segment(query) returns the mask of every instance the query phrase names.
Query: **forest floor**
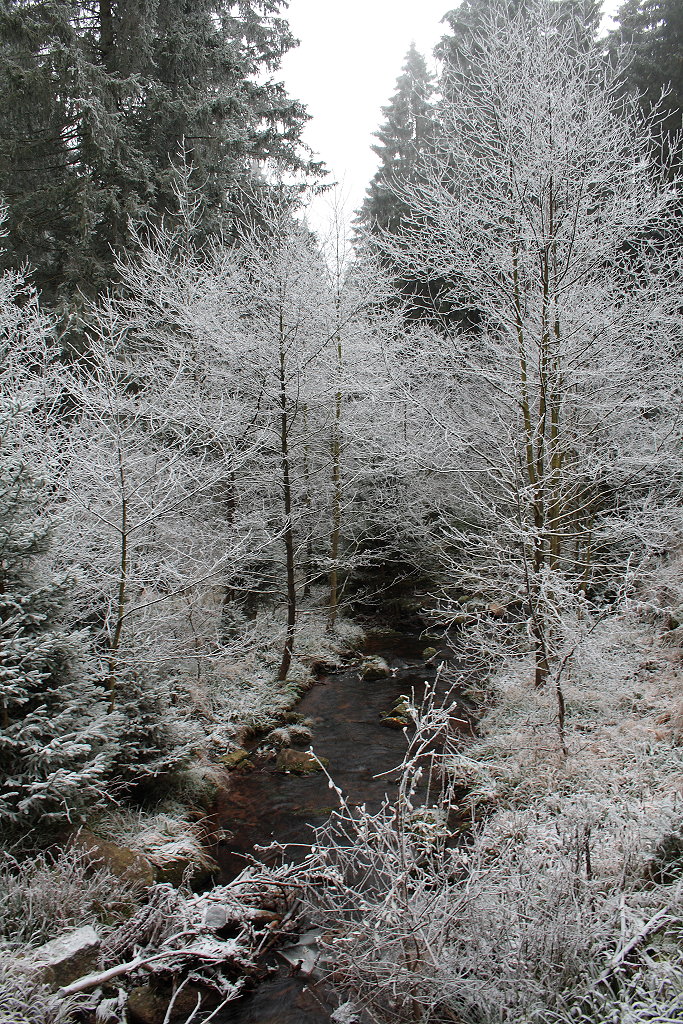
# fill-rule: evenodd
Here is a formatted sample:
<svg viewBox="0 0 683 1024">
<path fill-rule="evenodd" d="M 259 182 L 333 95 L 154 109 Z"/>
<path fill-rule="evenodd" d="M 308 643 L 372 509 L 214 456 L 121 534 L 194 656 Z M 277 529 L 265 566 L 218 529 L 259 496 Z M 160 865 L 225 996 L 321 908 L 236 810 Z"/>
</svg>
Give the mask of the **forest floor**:
<svg viewBox="0 0 683 1024">
<path fill-rule="evenodd" d="M 448 863 L 437 868 L 423 853 L 415 860 L 410 901 L 389 906 L 391 886 L 365 902 L 361 932 L 354 907 L 340 914 L 325 952 L 342 982 L 340 991 L 364 1004 L 364 991 L 372 990 L 372 1008 L 380 1021 L 420 1008 L 425 1022 L 448 1007 L 462 1020 L 531 1022 L 618 1024 L 679 1020 L 683 1011 L 683 971 L 679 954 L 683 937 L 683 650 L 676 632 L 663 635 L 652 626 L 625 615 L 602 623 L 561 680 L 565 719 L 561 729 L 556 688 L 535 689 L 529 663 L 509 662 L 468 696 L 482 711 L 477 737 L 448 758 L 450 778 L 457 789 L 460 813 L 472 821 L 469 840 L 447 850 Z M 58 998 L 52 988 L 18 968 L 17 962 L 57 933 L 91 923 L 106 940 L 99 954 L 99 968 L 139 949 L 158 950 L 173 935 L 159 924 L 161 918 L 197 937 L 206 908 L 178 877 L 152 885 L 113 872 L 103 863 L 97 871 L 74 844 L 58 857 L 43 854 L 23 864 L 6 859 L 0 880 L 0 1024 L 60 1024 L 93 1018 L 95 1003 L 110 1000 L 110 1023 L 125 1020 L 126 987 L 110 986 Z M 108 838 L 143 853 L 156 849 L 158 867 L 164 868 L 162 851 L 201 861 L 204 825 L 186 816 L 192 793 L 207 792 L 205 766 L 198 766 L 175 816 L 171 805 L 148 814 L 110 816 Z M 244 891 L 213 890 L 222 907 L 230 903 L 239 935 L 250 939 L 237 952 L 255 971 L 254 949 L 267 947 L 279 922 L 291 923 L 283 878 L 275 900 L 265 878 L 259 882 L 269 906 Z M 393 941 L 408 919 L 416 948 L 424 940 L 418 968 L 408 971 L 399 956 L 406 943 Z M 351 860 L 362 864 L 373 835 L 360 815 Z M 286 704 L 248 722 L 249 728 L 273 726 Z M 235 972 L 222 975 L 223 995 L 234 998 Z M 406 844 L 414 840 L 414 816 L 406 815 Z M 358 948 L 372 933 L 380 937 L 369 952 Z M 229 745 L 245 725 L 233 718 Z M 388 879 L 401 868 L 398 862 L 385 864 Z M 386 845 L 388 859 L 407 846 Z M 167 965 L 161 983 L 171 984 Z"/>
</svg>

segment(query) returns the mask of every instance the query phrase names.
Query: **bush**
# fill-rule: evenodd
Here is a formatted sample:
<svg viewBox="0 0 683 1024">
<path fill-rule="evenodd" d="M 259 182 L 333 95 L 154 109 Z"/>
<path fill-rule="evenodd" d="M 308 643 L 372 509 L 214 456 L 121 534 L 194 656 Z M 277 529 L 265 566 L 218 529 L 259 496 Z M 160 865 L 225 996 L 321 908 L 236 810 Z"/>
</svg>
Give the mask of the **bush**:
<svg viewBox="0 0 683 1024">
<path fill-rule="evenodd" d="M 623 620 L 605 621 L 576 666 L 568 693 L 564 738 L 558 735 L 552 695 L 525 682 L 525 675 L 504 667 L 498 680 L 498 703 L 481 721 L 482 737 L 464 752 L 450 750 L 449 709 L 430 706 L 410 710 L 417 727 L 401 770 L 398 791 L 377 813 L 346 804 L 319 830 L 307 865 L 308 907 L 324 927 L 330 963 L 339 986 L 382 1022 L 437 1022 L 456 1019 L 464 1024 L 528 1024 L 532 1022 L 618 1024 L 679 1019 L 683 998 L 680 945 L 683 934 L 683 881 L 681 874 L 680 749 L 671 730 L 656 725 L 680 699 L 681 679 L 657 647 L 655 638 Z M 462 827 L 470 813 L 476 818 L 463 842 Z"/>
<path fill-rule="evenodd" d="M 96 921 L 106 924 L 128 917 L 139 903 L 139 894 L 134 883 L 120 878 L 104 867 L 95 869 L 84 853 L 74 847 L 58 853 L 47 852 L 36 855 L 29 860 L 19 861 L 6 852 L 0 854 L 0 944 L 12 950 L 27 945 L 39 945 L 54 938 L 59 932 Z"/>
</svg>

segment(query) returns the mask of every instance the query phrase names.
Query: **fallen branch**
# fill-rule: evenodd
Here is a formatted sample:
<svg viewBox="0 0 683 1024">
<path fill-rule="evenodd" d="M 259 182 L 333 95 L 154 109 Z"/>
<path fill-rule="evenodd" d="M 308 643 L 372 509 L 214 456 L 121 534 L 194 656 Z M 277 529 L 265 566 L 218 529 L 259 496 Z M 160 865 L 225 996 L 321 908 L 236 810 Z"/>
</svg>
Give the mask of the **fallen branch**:
<svg viewBox="0 0 683 1024">
<path fill-rule="evenodd" d="M 597 988 L 609 982 L 630 953 L 636 949 L 647 939 L 661 931 L 671 919 L 669 915 L 669 906 L 659 910 L 613 957 L 608 965 L 590 987 L 584 996 L 582 1002 L 590 996 Z"/>
<path fill-rule="evenodd" d="M 114 978 L 131 973 L 135 970 L 148 967 L 166 960 L 172 961 L 180 957 L 192 957 L 199 958 L 211 964 L 217 964 L 226 961 L 228 949 L 224 953 L 208 954 L 191 947 L 183 950 L 170 950 L 150 956 L 140 957 L 126 963 L 115 966 L 104 971 L 82 977 L 70 984 L 59 989 L 58 996 L 65 997 L 104 984 Z"/>
</svg>

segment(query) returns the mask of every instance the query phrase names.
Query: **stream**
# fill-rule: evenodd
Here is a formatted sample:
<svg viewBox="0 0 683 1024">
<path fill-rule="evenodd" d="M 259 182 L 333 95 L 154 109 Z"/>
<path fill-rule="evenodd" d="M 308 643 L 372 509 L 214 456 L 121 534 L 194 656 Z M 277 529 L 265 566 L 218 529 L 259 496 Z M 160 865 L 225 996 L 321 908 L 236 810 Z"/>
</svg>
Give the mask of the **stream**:
<svg viewBox="0 0 683 1024">
<path fill-rule="evenodd" d="M 419 700 L 427 680 L 432 681 L 437 673 L 434 664 L 426 663 L 421 653 L 430 642 L 415 636 L 372 635 L 363 648 L 363 655 L 377 655 L 385 659 L 392 671 L 391 677 L 374 680 L 361 680 L 357 666 L 320 679 L 300 700 L 294 711 L 307 720 L 313 734 L 312 746 L 316 754 L 329 760 L 329 773 L 351 803 L 364 803 L 374 812 L 393 785 L 391 769 L 401 763 L 407 745 L 403 732 L 383 726 L 380 719 L 401 695 L 414 692 Z M 312 839 L 311 827 L 323 822 L 336 803 L 323 772 L 307 776 L 277 773 L 273 760 L 251 769 L 233 771 L 229 789 L 222 794 L 218 807 L 219 824 L 231 837 L 215 851 L 223 882 L 235 877 L 244 866 L 246 854 L 260 855 L 257 847 L 272 843 L 291 844 L 287 853 L 290 860 L 303 857 Z M 292 975 L 285 965 L 278 972 L 216 1018 L 217 1024 L 329 1024 L 336 1001 L 327 1002 L 324 984 Z M 462 706 L 457 717 L 469 720 L 468 709 Z M 447 656 L 448 651 L 443 649 L 435 661 Z"/>
</svg>

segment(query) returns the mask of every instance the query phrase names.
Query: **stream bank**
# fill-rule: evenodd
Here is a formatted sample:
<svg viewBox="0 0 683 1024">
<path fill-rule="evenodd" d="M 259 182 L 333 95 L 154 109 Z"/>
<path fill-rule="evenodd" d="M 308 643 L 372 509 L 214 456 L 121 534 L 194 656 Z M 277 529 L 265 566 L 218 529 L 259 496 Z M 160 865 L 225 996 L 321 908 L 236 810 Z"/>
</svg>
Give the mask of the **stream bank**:
<svg viewBox="0 0 683 1024">
<path fill-rule="evenodd" d="M 290 711 L 279 716 L 283 726 L 250 737 L 247 755 L 234 760 L 230 773 L 217 771 L 218 803 L 213 816 L 188 819 L 202 854 L 212 853 L 219 866 L 211 882 L 196 875 L 191 892 L 185 870 L 195 855 L 179 847 L 187 828 L 167 834 L 166 815 L 158 814 L 144 822 L 155 851 L 139 852 L 133 835 L 130 849 L 83 829 L 75 833 L 61 859 L 45 864 L 50 886 L 77 888 L 79 896 L 56 941 L 49 923 L 44 928 L 48 942 L 4 962 L 18 976 L 10 982 L 18 1000 L 31 991 L 33 1001 L 76 1000 L 74 1019 L 89 1023 L 160 1024 L 185 1018 L 185 1004 L 201 1002 L 197 1023 L 222 1000 L 223 1008 L 210 1018 L 218 1024 L 324 1024 L 335 1019 L 335 995 L 299 965 L 300 958 L 313 968 L 318 951 L 316 935 L 301 935 L 312 926 L 301 919 L 296 893 L 303 877 L 299 868 L 279 866 L 277 854 L 261 852 L 273 842 L 286 849 L 286 862 L 302 860 L 310 848 L 313 827 L 325 823 L 338 798 L 323 772 L 298 775 L 297 762 L 314 760 L 306 749 L 311 745 L 351 804 L 378 809 L 386 793 L 391 799 L 407 744 L 403 727 L 410 721 L 403 697 L 418 700 L 437 675 L 437 664 L 451 652 L 432 648 L 427 637 L 386 633 L 369 636 L 355 663 L 321 676 Z M 173 873 L 166 859 L 159 864 L 160 846 L 173 848 Z M 270 864 L 264 873 L 250 863 L 254 859 Z M 443 673 L 438 682 L 444 697 L 449 685 Z M 467 715 L 463 707 L 457 715 L 466 727 Z"/>
</svg>

